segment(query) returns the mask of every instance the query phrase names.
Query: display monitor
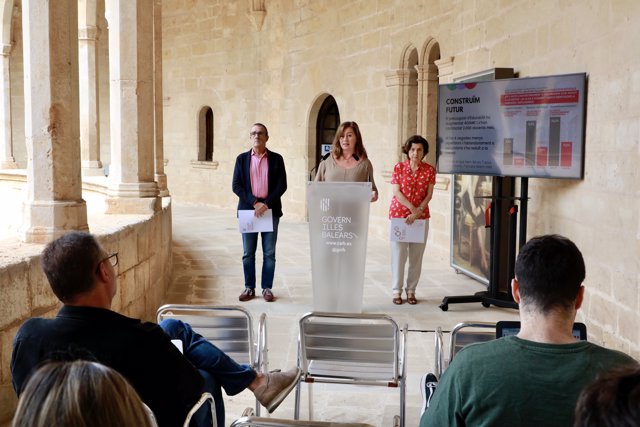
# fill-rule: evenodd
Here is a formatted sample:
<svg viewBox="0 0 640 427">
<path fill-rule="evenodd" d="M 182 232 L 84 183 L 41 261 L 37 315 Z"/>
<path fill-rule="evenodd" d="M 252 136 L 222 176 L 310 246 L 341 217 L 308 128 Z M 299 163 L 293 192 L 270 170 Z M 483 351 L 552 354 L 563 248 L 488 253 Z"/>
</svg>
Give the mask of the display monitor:
<svg viewBox="0 0 640 427">
<path fill-rule="evenodd" d="M 586 73 L 551 76 L 454 83 L 439 85 L 438 134 L 437 139 L 438 173 L 477 175 L 582 179 L 584 166 L 584 140 L 586 96 Z"/>
<path fill-rule="evenodd" d="M 496 338 L 500 338 L 506 336 L 510 336 L 519 334 L 520 328 L 520 321 L 499 321 L 496 325 Z M 586 325 L 584 323 L 576 322 L 573 327 L 573 335 L 577 340 L 586 341 L 587 339 Z"/>
</svg>

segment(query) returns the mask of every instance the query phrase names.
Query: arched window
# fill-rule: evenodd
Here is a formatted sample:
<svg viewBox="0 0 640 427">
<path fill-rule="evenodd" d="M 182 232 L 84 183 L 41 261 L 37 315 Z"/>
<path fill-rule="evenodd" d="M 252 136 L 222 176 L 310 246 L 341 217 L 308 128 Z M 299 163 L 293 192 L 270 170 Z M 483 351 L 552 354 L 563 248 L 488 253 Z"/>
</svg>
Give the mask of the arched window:
<svg viewBox="0 0 640 427">
<path fill-rule="evenodd" d="M 207 161 L 209 162 L 213 161 L 214 141 L 214 129 L 213 112 L 210 107 L 206 106 L 200 110 L 198 123 L 199 129 L 198 135 L 199 140 L 198 153 L 198 161 Z"/>
<path fill-rule="evenodd" d="M 330 94 L 324 101 L 318 113 L 318 117 L 316 127 L 316 158 L 315 167 L 319 164 L 322 156 L 331 150 L 331 145 L 336 132 L 340 124 L 340 117 L 338 108 L 335 99 Z"/>
</svg>

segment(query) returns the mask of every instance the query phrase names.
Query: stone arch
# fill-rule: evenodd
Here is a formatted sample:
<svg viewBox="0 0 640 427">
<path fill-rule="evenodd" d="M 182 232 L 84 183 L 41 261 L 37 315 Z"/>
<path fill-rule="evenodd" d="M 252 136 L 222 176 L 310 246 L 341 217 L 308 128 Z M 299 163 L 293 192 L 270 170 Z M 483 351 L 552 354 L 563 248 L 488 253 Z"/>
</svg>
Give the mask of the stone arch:
<svg viewBox="0 0 640 427">
<path fill-rule="evenodd" d="M 423 44 L 420 54 L 420 60 L 417 67 L 418 73 L 418 133 L 424 136 L 429 141 L 430 147 L 426 160 L 430 164 L 435 166 L 436 160 L 436 153 L 437 115 L 438 93 L 438 69 L 435 62 L 440 59 L 440 49 L 438 41 L 432 37 L 428 37 Z"/>
<path fill-rule="evenodd" d="M 420 55 L 420 64 L 423 65 L 430 64 L 434 64 L 440 57 L 440 50 L 439 43 L 432 37 L 428 37 L 422 47 Z"/>
<path fill-rule="evenodd" d="M 419 53 L 416 47 L 411 43 L 407 43 L 401 50 L 399 55 L 398 68 L 387 73 L 386 77 L 387 81 L 386 86 L 396 88 L 397 108 L 396 122 L 397 130 L 397 141 L 395 141 L 393 150 L 397 161 L 402 160 L 402 154 L 400 146 L 409 136 L 417 133 L 418 101 L 418 78 L 417 67 L 419 63 Z"/>
<path fill-rule="evenodd" d="M 400 58 L 399 69 L 410 69 L 418 64 L 419 57 L 418 56 L 418 51 L 412 43 L 407 43 L 403 48 Z"/>
<path fill-rule="evenodd" d="M 330 93 L 324 92 L 315 97 L 311 104 L 308 115 L 307 121 L 308 125 L 307 130 L 307 169 L 310 173 L 311 179 L 313 178 L 312 170 L 315 170 L 316 152 L 316 148 L 317 142 L 316 133 L 318 116 L 322 106 L 327 99 L 332 96 Z M 336 105 L 338 102 L 336 98 Z"/>
<path fill-rule="evenodd" d="M 401 132 L 398 143 L 396 144 L 398 160 L 403 160 L 403 155 L 401 145 L 407 138 L 414 134 L 418 133 L 418 78 L 417 67 L 419 63 L 419 59 L 418 50 L 410 43 L 404 51 L 403 60 L 403 70 L 405 74 L 405 81 L 402 88 L 402 111 Z"/>
<path fill-rule="evenodd" d="M 206 161 L 210 162 L 213 161 L 214 143 L 214 116 L 213 109 L 207 105 L 203 105 L 198 112 L 198 148 L 197 157 L 198 161 Z"/>
</svg>

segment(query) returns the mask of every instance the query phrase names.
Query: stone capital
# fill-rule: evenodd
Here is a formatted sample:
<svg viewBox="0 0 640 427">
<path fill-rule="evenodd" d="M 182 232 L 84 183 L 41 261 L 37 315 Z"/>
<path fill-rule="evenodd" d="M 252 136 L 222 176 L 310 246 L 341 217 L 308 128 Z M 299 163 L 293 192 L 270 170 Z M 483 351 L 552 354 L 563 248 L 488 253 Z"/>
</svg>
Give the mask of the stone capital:
<svg viewBox="0 0 640 427">
<path fill-rule="evenodd" d="M 440 79 L 442 83 L 446 83 L 450 81 L 450 77 L 453 72 L 454 61 L 454 57 L 447 57 L 434 61 L 434 63 L 438 69 L 438 74 Z"/>
<path fill-rule="evenodd" d="M 93 41 L 97 40 L 98 36 L 98 28 L 95 26 L 88 26 L 86 27 L 82 27 L 78 29 L 78 39 L 81 40 L 89 40 Z"/>
<path fill-rule="evenodd" d="M 411 85 L 411 75 L 415 73 L 411 70 L 407 69 L 397 69 L 385 73 L 385 83 L 387 87 L 400 86 L 406 86 Z"/>
</svg>

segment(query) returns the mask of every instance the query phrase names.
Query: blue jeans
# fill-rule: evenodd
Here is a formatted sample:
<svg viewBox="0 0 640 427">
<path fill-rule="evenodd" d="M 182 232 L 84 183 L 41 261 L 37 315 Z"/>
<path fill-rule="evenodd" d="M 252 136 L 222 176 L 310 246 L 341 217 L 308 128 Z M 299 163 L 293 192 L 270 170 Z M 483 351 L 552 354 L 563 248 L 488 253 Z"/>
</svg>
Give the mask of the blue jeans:
<svg viewBox="0 0 640 427">
<path fill-rule="evenodd" d="M 261 232 L 263 258 L 261 288 L 264 289 L 272 289 L 276 260 L 276 246 L 279 218 L 273 217 L 273 232 Z M 256 285 L 255 260 L 255 255 L 257 247 L 258 233 L 242 233 L 243 245 L 243 266 L 245 282 L 245 288 L 249 288 L 254 289 Z"/>
<path fill-rule="evenodd" d="M 224 426 L 225 413 L 222 392 L 223 387 L 227 395 L 233 396 L 246 389 L 256 377 L 256 372 L 250 367 L 246 365 L 239 365 L 221 350 L 193 330 L 189 324 L 173 319 L 165 319 L 159 325 L 171 339 L 180 339 L 183 344 L 183 354 L 200 372 L 204 380 L 204 391 L 211 393 L 215 401 L 217 422 L 219 426 Z M 211 425 L 208 405 L 204 405 L 194 417 L 197 426 Z"/>
</svg>

